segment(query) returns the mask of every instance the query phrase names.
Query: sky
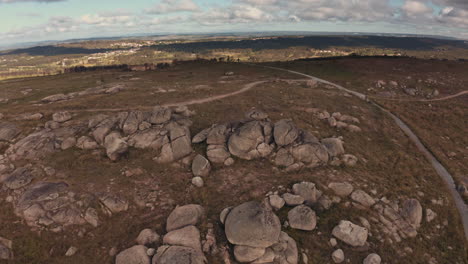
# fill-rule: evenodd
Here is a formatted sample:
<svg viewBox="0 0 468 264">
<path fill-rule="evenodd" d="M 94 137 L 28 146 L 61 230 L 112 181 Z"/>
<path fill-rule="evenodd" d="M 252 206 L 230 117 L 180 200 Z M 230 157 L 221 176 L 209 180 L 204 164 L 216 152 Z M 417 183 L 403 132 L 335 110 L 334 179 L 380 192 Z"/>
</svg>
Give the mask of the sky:
<svg viewBox="0 0 468 264">
<path fill-rule="evenodd" d="M 131 0 L 0 0 L 0 45 L 49 40 L 61 40 L 77 38 L 102 37 L 143 34 L 247 32 L 287 31 L 399 33 L 408 33 L 450 36 L 468 40 L 468 0 Z"/>
</svg>

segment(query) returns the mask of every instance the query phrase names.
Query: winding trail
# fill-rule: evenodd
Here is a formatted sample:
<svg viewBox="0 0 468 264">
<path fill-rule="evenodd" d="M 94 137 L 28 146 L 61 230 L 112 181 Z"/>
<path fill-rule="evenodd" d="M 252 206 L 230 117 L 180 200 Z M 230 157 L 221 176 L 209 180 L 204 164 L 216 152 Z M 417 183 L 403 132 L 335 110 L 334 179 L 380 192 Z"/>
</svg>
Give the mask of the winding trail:
<svg viewBox="0 0 468 264">
<path fill-rule="evenodd" d="M 263 67 L 281 71 L 285 71 L 294 74 L 303 76 L 334 87 L 342 91 L 344 91 L 353 95 L 372 104 L 390 116 L 422 153 L 431 164 L 437 173 L 446 183 L 455 202 L 455 204 L 461 218 L 464 229 L 465 239 L 468 242 L 468 207 L 456 189 L 456 186 L 452 176 L 447 170 L 427 148 L 410 128 L 410 127 L 394 114 L 382 106 L 372 101 L 364 94 L 350 90 L 339 85 L 316 77 L 299 72 L 281 68 L 266 66 L 252 65 L 254 66 Z M 443 98 L 433 99 L 436 101 L 446 100 L 467 94 L 468 90 L 455 95 L 447 96 Z"/>
<path fill-rule="evenodd" d="M 232 92 L 228 93 L 204 98 L 185 101 L 173 103 L 169 103 L 161 105 L 163 107 L 171 107 L 186 106 L 198 104 L 202 104 L 211 102 L 223 99 L 244 93 L 248 91 L 261 84 L 269 82 L 265 80 L 263 81 L 258 81 L 249 83 L 245 85 L 239 90 Z M 75 113 L 78 112 L 111 112 L 128 111 L 133 109 L 125 108 L 94 108 L 92 109 L 66 110 Z M 137 108 L 139 110 L 152 110 L 155 106 L 142 106 Z"/>
</svg>

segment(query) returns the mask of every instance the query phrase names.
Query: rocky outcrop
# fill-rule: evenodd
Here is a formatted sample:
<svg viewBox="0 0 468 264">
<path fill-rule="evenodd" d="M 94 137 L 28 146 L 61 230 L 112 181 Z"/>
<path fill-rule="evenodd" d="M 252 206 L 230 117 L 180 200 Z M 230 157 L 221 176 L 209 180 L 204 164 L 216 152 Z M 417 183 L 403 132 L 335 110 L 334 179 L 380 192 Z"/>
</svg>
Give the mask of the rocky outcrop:
<svg viewBox="0 0 468 264">
<path fill-rule="evenodd" d="M 13 140 L 20 132 L 19 128 L 17 128 L 17 126 L 11 123 L 5 122 L 0 122 L 0 141 L 5 141 L 9 142 Z"/>
<path fill-rule="evenodd" d="M 280 167 L 284 167 L 286 171 L 295 171 L 304 168 L 312 168 L 327 164 L 331 157 L 339 156 L 345 153 L 342 141 L 339 139 L 325 139 L 321 141 L 311 134 L 298 128 L 291 120 L 284 119 L 274 123 L 271 122 L 267 114 L 256 110 L 251 112 L 247 113 L 247 119 L 236 122 L 215 124 L 210 127 L 203 130 L 194 136 L 192 143 L 200 143 L 205 142 L 208 144 L 207 151 L 207 156 L 210 161 L 214 163 L 224 163 L 226 166 L 233 163 L 231 156 L 246 160 L 250 160 L 269 157 L 273 158 L 275 165 Z M 348 157 L 349 163 L 352 164 L 352 158 Z"/>
</svg>

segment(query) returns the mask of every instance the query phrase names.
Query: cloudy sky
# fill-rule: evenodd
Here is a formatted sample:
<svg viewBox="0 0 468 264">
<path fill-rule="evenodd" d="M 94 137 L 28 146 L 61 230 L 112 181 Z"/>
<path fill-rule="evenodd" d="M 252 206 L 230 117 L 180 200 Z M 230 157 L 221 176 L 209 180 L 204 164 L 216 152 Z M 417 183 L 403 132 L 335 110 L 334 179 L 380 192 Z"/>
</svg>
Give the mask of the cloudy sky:
<svg viewBox="0 0 468 264">
<path fill-rule="evenodd" d="M 131 0 L 0 0 L 0 45 L 31 41 L 52 40 L 101 36 L 115 36 L 146 33 L 182 33 L 272 31 L 282 30 L 293 31 L 370 32 L 401 33 L 435 34 L 468 39 L 468 0 Z"/>
</svg>

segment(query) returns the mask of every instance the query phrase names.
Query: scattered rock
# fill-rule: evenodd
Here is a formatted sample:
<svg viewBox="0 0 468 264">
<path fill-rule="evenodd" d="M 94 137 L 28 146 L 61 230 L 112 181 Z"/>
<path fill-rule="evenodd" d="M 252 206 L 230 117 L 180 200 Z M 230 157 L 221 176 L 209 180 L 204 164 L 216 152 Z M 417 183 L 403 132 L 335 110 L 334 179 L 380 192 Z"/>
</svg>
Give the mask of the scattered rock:
<svg viewBox="0 0 468 264">
<path fill-rule="evenodd" d="M 202 188 L 204 186 L 204 182 L 203 178 L 197 176 L 197 177 L 192 178 L 192 181 L 191 181 L 193 185 L 199 188 Z"/>
<path fill-rule="evenodd" d="M 365 207 L 370 207 L 375 204 L 375 200 L 372 197 L 362 190 L 355 190 L 351 195 L 351 199 L 357 202 L 361 205 Z"/>
<path fill-rule="evenodd" d="M 300 205 L 289 211 L 288 216 L 288 221 L 290 226 L 295 229 L 303 230 L 308 231 L 312 231 L 316 226 L 316 215 L 314 211 L 310 208 L 304 205 Z"/>
<path fill-rule="evenodd" d="M 350 183 L 346 182 L 339 183 L 337 182 L 333 182 L 329 184 L 328 187 L 333 190 L 335 194 L 342 197 L 346 197 L 350 195 L 353 191 L 354 189 L 352 185 Z"/>
<path fill-rule="evenodd" d="M 113 161 L 117 161 L 123 155 L 128 151 L 128 146 L 127 142 L 123 139 L 119 132 L 113 132 L 111 133 L 105 137 L 104 145 L 106 149 L 107 156 Z"/>
<path fill-rule="evenodd" d="M 342 263 L 345 259 L 344 253 L 342 249 L 339 249 L 335 250 L 332 254 L 332 258 L 335 263 Z"/>
<path fill-rule="evenodd" d="M 136 239 L 136 242 L 140 245 L 146 246 L 158 243 L 160 239 L 160 236 L 154 231 L 150 229 L 145 229 L 141 231 Z"/>
<path fill-rule="evenodd" d="M 197 251 L 201 252 L 200 231 L 194 226 L 190 225 L 176 230 L 171 231 L 163 237 L 163 243 L 175 246 L 182 246 L 191 248 Z"/>
<path fill-rule="evenodd" d="M 328 138 L 320 140 L 322 143 L 326 148 L 330 156 L 335 157 L 333 156 L 338 156 L 345 153 L 342 140 L 338 138 Z"/>
<path fill-rule="evenodd" d="M 430 209 L 426 209 L 426 220 L 428 223 L 434 220 L 437 216 L 437 214 L 433 211 Z"/>
<path fill-rule="evenodd" d="M 71 246 L 73 247 L 70 247 L 67 251 L 65 255 L 66 257 L 70 257 L 76 254 L 78 250 L 78 248 Z"/>
<path fill-rule="evenodd" d="M 208 176 L 211 170 L 211 165 L 209 161 L 204 157 L 201 155 L 197 155 L 193 161 L 192 166 L 192 171 L 193 175 L 197 176 L 204 177 Z"/>
<path fill-rule="evenodd" d="M 54 122 L 62 123 L 68 121 L 72 119 L 72 115 L 68 112 L 56 112 L 58 113 L 54 113 L 52 117 Z"/>
<path fill-rule="evenodd" d="M 401 215 L 414 227 L 417 228 L 420 226 L 422 218 L 423 212 L 422 207 L 418 200 L 414 199 L 410 199 L 403 202 L 402 207 Z"/>
<path fill-rule="evenodd" d="M 303 182 L 295 184 L 294 184 L 292 189 L 293 189 L 294 194 L 301 196 L 304 200 L 306 205 L 310 205 L 314 204 L 317 200 L 317 190 L 314 183 L 308 182 Z"/>
<path fill-rule="evenodd" d="M 278 195 L 270 195 L 269 198 L 270 205 L 275 209 L 277 210 L 281 209 L 284 205 L 285 204 L 285 200 Z"/>
<path fill-rule="evenodd" d="M 353 167 L 357 164 L 358 160 L 359 159 L 355 156 L 350 154 L 346 154 L 342 156 L 342 160 L 345 165 L 349 167 Z"/>
<path fill-rule="evenodd" d="M 261 247 L 265 248 L 271 246 L 278 241 L 281 230 L 281 224 L 279 218 L 274 214 L 269 206 L 264 203 L 261 204 L 255 201 L 251 201 L 235 207 L 227 216 L 225 223 L 225 230 L 228 241 L 235 245 L 240 245 L 254 247 Z"/>
<path fill-rule="evenodd" d="M 373 253 L 369 255 L 364 259 L 363 264 L 380 264 L 381 262 L 381 257 L 378 255 L 374 253 Z"/>
<path fill-rule="evenodd" d="M 289 193 L 285 193 L 284 195 L 283 193 L 283 198 L 285 202 L 288 206 L 295 206 L 303 204 L 305 200 L 304 199 L 302 196 L 298 195 L 294 195 Z"/>
<path fill-rule="evenodd" d="M 357 225 L 353 224 L 352 222 L 343 220 L 344 221 L 340 221 L 339 225 L 334 228 L 332 232 L 333 236 L 350 245 L 355 247 L 360 246 L 364 246 L 367 240 L 368 233 L 367 229 Z"/>
<path fill-rule="evenodd" d="M 118 264 L 150 264 L 150 259 L 147 254 L 147 248 L 144 246 L 140 245 L 136 245 L 119 253 L 116 257 L 115 263 Z"/>
<path fill-rule="evenodd" d="M 282 120 L 277 122 L 274 126 L 274 137 L 276 144 L 280 146 L 284 146 L 292 144 L 298 137 L 299 135 L 299 131 L 293 122 L 289 120 Z"/>
<path fill-rule="evenodd" d="M 195 225 L 201 222 L 201 221 L 204 216 L 204 210 L 202 206 L 198 205 L 190 204 L 191 205 L 186 205 L 178 207 L 172 211 L 167 220 L 166 230 L 169 232 L 187 226 L 191 225 Z"/>
</svg>

